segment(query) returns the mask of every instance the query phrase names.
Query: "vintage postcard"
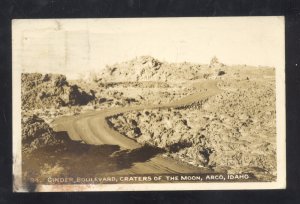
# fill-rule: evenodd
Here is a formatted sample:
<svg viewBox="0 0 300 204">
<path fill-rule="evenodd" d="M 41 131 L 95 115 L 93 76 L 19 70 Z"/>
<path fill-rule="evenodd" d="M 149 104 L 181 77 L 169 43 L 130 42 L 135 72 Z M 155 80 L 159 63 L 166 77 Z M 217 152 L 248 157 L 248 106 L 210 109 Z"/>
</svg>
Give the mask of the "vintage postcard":
<svg viewBox="0 0 300 204">
<path fill-rule="evenodd" d="M 284 17 L 204 17 L 182 18 L 126 18 L 104 19 L 21 19 L 12 21 L 13 83 L 13 171 L 15 192 L 97 191 L 201 190 L 250 189 L 282 189 L 286 187 L 285 130 L 285 82 Z"/>
</svg>

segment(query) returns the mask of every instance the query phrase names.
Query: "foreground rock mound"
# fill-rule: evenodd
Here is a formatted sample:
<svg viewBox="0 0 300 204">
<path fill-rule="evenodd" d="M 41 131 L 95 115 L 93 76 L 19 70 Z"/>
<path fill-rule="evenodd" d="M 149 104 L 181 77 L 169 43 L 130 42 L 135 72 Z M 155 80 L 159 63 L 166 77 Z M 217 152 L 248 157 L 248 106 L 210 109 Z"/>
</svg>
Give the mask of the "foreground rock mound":
<svg viewBox="0 0 300 204">
<path fill-rule="evenodd" d="M 83 91 L 76 85 L 70 85 L 66 79 L 65 75 L 47 74 L 43 75 L 38 73 L 23 73 L 21 78 L 22 94 L 22 109 L 46 108 L 53 107 L 57 108 L 62 106 L 85 105 L 94 99 L 93 92 L 89 93 Z"/>
<path fill-rule="evenodd" d="M 30 153 L 35 150 L 41 148 L 48 146 L 52 146 L 65 143 L 64 142 L 63 138 L 58 138 L 51 127 L 42 119 L 34 115 L 27 118 L 23 117 L 22 118 L 22 152 L 26 153 Z"/>
</svg>

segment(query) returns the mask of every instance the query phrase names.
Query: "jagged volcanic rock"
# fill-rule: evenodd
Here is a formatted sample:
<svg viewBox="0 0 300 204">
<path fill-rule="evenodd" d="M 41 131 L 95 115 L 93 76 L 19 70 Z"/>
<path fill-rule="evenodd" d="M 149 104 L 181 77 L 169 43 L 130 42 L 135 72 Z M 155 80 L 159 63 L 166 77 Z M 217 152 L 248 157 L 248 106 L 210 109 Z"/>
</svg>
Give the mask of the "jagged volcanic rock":
<svg viewBox="0 0 300 204">
<path fill-rule="evenodd" d="M 186 62 L 180 63 L 169 63 L 160 61 L 152 57 L 148 56 L 141 56 L 129 61 L 116 64 L 111 66 L 107 66 L 105 70 L 99 75 L 99 81 L 103 82 L 118 81 L 133 81 L 131 82 L 140 81 L 166 81 L 182 81 L 191 79 L 196 78 L 204 78 L 204 71 L 209 65 L 197 65 L 190 63 Z"/>
<path fill-rule="evenodd" d="M 64 142 L 63 138 L 58 138 L 51 127 L 42 119 L 35 115 L 33 115 L 27 118 L 22 117 L 22 151 L 25 153 L 30 153 L 35 150 L 39 148 L 61 144 L 65 143 Z"/>
<path fill-rule="evenodd" d="M 21 78 L 22 94 L 22 109 L 28 109 L 39 108 L 58 107 L 72 105 L 84 105 L 94 99 L 93 93 L 87 93 L 81 89 L 76 85 L 70 85 L 67 81 L 64 75 L 51 74 L 47 74 L 43 75 L 38 73 L 23 73 Z"/>
</svg>

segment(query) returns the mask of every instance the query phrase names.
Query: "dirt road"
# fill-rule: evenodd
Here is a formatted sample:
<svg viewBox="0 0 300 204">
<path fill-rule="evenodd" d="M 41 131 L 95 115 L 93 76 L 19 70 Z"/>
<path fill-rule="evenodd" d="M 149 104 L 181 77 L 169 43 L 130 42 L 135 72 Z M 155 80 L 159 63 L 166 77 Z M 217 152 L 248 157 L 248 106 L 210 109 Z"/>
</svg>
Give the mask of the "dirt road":
<svg viewBox="0 0 300 204">
<path fill-rule="evenodd" d="M 123 149 L 132 149 L 130 150 L 141 148 L 141 145 L 117 132 L 110 127 L 106 121 L 107 117 L 117 114 L 121 114 L 129 111 L 158 108 L 168 108 L 182 106 L 191 104 L 191 103 L 203 100 L 220 92 L 220 89 L 218 89 L 216 81 L 212 80 L 205 80 L 194 83 L 192 86 L 199 90 L 195 93 L 179 100 L 168 104 L 154 105 L 148 104 L 146 105 L 114 108 L 99 111 L 95 111 L 81 114 L 77 116 L 66 116 L 56 119 L 53 123 L 55 131 L 66 131 L 72 140 L 84 141 L 85 143 L 95 145 L 101 145 L 105 144 L 112 145 L 119 145 Z M 203 173 L 209 171 L 198 168 L 167 158 L 163 157 L 158 154 L 144 162 L 136 162 L 131 168 L 119 171 L 114 173 L 136 173 L 140 174 L 147 173 L 191 173 Z"/>
</svg>

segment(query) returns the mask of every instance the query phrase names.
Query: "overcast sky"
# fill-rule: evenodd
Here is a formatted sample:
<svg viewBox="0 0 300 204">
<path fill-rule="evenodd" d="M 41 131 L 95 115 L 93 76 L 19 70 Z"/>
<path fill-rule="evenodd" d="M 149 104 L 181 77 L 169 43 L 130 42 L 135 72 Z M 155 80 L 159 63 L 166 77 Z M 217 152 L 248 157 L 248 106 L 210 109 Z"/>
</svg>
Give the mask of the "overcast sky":
<svg viewBox="0 0 300 204">
<path fill-rule="evenodd" d="M 24 72 L 49 72 L 65 74 L 74 79 L 80 73 L 96 72 L 107 65 L 131 59 L 137 56 L 150 55 L 156 58 L 170 62 L 178 62 L 187 61 L 208 64 L 211 58 L 216 55 L 220 61 L 226 64 L 247 64 L 251 65 L 284 66 L 284 17 L 246 17 L 228 18 L 168 18 L 98 19 L 56 20 L 14 20 L 13 25 L 13 47 L 15 68 L 20 69 Z"/>
</svg>

